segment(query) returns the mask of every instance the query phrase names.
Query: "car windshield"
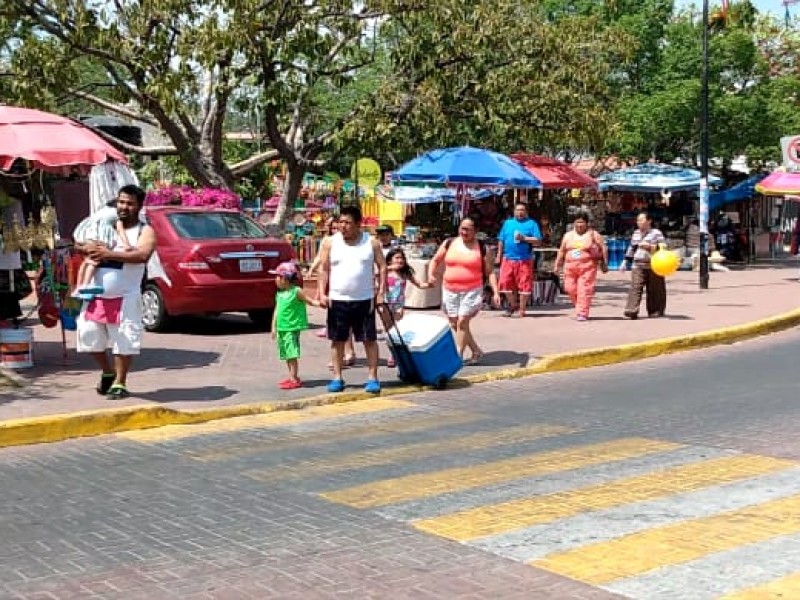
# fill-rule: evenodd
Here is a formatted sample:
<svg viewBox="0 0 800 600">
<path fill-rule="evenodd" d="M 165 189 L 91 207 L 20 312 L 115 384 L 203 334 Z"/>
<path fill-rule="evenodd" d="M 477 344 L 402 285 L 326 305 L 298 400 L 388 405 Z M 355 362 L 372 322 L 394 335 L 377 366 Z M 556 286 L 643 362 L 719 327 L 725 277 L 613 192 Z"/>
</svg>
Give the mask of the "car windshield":
<svg viewBox="0 0 800 600">
<path fill-rule="evenodd" d="M 267 238 L 267 233 L 251 220 L 239 214 L 214 212 L 200 213 L 187 213 L 177 212 L 169 215 L 168 217 L 174 229 L 182 238 L 191 239 L 257 238 Z"/>
</svg>

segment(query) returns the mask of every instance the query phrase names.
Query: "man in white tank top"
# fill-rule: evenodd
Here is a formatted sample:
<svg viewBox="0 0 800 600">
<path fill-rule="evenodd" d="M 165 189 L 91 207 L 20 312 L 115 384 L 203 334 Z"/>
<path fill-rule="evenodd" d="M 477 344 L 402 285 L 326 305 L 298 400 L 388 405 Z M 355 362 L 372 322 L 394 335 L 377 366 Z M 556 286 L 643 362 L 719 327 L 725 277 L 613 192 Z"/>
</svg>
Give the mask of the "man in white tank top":
<svg viewBox="0 0 800 600">
<path fill-rule="evenodd" d="M 117 200 L 117 213 L 124 227 L 132 249 L 111 249 L 100 243 L 76 245 L 77 249 L 99 263 L 93 282 L 103 288 L 104 293 L 85 303 L 78 318 L 77 337 L 77 352 L 92 354 L 102 371 L 97 391 L 111 399 L 128 398 L 127 379 L 133 356 L 140 353 L 142 329 L 141 286 L 146 264 L 155 249 L 156 243 L 153 229 L 140 221 L 140 214 L 145 198 L 145 192 L 137 186 L 130 185 L 120 188 Z M 107 352 L 109 347 L 113 351 L 113 366 Z"/>
<path fill-rule="evenodd" d="M 327 322 L 328 337 L 331 341 L 333 378 L 328 386 L 328 391 L 334 393 L 343 391 L 345 385 L 342 375 L 345 342 L 352 336 L 358 341 L 363 342 L 367 357 L 369 374 L 364 391 L 377 394 L 381 389 L 377 371 L 379 356 L 375 315 L 375 303 L 383 303 L 386 280 L 386 264 L 379 242 L 361 229 L 362 214 L 358 207 L 348 206 L 342 209 L 339 218 L 339 232 L 324 239 L 320 249 L 319 294 L 321 305 L 328 307 Z M 377 266 L 377 291 L 375 272 Z"/>
</svg>

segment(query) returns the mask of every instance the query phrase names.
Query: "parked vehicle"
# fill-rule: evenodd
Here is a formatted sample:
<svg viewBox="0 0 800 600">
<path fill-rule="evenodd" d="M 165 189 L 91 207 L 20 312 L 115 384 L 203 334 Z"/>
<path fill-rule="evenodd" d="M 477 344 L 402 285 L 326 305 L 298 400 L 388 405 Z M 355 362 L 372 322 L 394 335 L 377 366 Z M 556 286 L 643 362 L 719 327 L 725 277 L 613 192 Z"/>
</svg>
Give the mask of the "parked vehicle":
<svg viewBox="0 0 800 600">
<path fill-rule="evenodd" d="M 143 285 L 142 297 L 145 328 L 149 331 L 161 331 L 167 327 L 172 317 L 191 314 L 218 314 L 228 312 L 245 312 L 257 326 L 266 330 L 271 324 L 276 292 L 275 277 L 268 272 L 282 262 L 294 259 L 294 249 L 285 240 L 268 237 L 267 232 L 257 223 L 235 210 L 171 206 L 167 207 L 147 207 L 147 217 L 156 234 L 157 250 L 148 266 L 147 278 Z"/>
</svg>

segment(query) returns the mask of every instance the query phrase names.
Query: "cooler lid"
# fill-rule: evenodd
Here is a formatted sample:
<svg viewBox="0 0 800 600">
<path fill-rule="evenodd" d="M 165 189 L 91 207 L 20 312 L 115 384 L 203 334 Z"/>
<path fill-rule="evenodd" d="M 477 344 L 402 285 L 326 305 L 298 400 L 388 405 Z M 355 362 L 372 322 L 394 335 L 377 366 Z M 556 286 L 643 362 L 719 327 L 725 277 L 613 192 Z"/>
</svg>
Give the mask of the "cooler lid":
<svg viewBox="0 0 800 600">
<path fill-rule="evenodd" d="M 428 314 L 406 312 L 404 318 L 398 322 L 397 327 L 403 340 L 411 351 L 425 351 L 441 338 L 443 334 L 449 333 L 449 324 L 446 318 Z M 396 330 L 392 329 L 388 332 L 393 342 L 398 343 Z"/>
</svg>

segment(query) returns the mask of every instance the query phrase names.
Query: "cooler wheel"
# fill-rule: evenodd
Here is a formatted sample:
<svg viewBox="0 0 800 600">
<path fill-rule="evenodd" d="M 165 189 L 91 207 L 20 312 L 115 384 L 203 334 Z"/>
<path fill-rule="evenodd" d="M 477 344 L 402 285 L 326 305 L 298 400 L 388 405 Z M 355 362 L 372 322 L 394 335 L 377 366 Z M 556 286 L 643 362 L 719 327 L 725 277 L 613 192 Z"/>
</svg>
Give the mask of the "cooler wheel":
<svg viewBox="0 0 800 600">
<path fill-rule="evenodd" d="M 448 378 L 444 375 L 440 375 L 435 379 L 433 383 L 433 387 L 440 390 L 446 388 L 448 382 Z"/>
</svg>

